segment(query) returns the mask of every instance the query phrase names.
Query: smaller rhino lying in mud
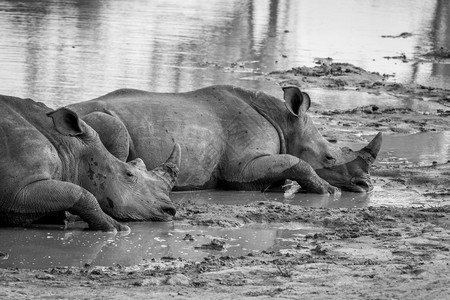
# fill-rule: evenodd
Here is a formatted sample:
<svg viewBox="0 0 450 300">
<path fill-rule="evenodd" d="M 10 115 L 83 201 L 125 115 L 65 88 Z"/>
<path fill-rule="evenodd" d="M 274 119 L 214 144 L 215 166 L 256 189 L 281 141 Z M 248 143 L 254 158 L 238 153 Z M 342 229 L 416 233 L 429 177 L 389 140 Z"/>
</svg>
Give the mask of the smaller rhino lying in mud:
<svg viewBox="0 0 450 300">
<path fill-rule="evenodd" d="M 168 196 L 175 182 L 180 162 L 180 148 L 176 144 L 171 155 L 167 161 L 149 172 L 141 159 L 135 159 L 127 163 L 121 161 L 109 153 L 100 140 L 98 134 L 71 110 L 62 108 L 55 111 L 42 104 L 29 99 L 23 99 L 7 96 L 0 96 L 0 226 L 22 226 L 27 225 L 49 214 L 62 211 L 68 211 L 79 216 L 88 223 L 90 229 L 106 231 L 128 231 L 130 227 L 122 225 L 112 218 L 123 220 L 145 220 L 164 221 L 171 220 L 176 210 Z"/>
<path fill-rule="evenodd" d="M 190 92 L 182 93 L 152 93 L 138 90 L 122 89 L 89 101 L 74 104 L 69 107 L 80 114 L 84 120 L 98 132 L 102 141 L 110 152 L 124 161 L 140 156 L 149 166 L 156 166 L 161 162 L 162 156 L 175 141 L 184 149 L 181 170 L 174 190 L 221 188 L 241 190 L 259 190 L 288 179 L 295 180 L 308 192 L 335 194 L 340 189 L 356 192 L 367 192 L 372 190 L 369 169 L 380 149 L 382 141 L 381 132 L 361 151 L 342 149 L 328 142 L 318 131 L 307 112 L 311 103 L 310 97 L 296 87 L 284 87 L 284 101 L 262 92 L 248 90 L 232 86 L 212 86 Z"/>
</svg>

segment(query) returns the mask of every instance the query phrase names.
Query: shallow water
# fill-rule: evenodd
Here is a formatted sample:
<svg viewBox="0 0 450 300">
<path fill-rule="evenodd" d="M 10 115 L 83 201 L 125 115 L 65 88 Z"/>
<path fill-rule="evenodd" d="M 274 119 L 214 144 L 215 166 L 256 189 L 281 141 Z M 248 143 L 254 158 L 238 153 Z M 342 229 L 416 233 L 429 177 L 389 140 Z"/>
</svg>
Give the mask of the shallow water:
<svg viewBox="0 0 450 300">
<path fill-rule="evenodd" d="M 377 164 L 383 164 L 396 163 L 400 162 L 406 165 L 411 165 L 430 166 L 433 162 L 444 163 L 450 160 L 450 131 L 446 131 L 444 132 L 425 132 L 408 135 L 383 136 L 383 144 L 378 159 Z"/>
<path fill-rule="evenodd" d="M 52 227 L 31 228 L 27 229 L 15 228 L 0 229 L 0 251 L 8 255 L 0 259 L 0 267 L 41 268 L 59 266 L 83 266 L 87 264 L 102 266 L 109 266 L 120 264 L 124 266 L 144 263 L 152 259 L 171 258 L 180 258 L 200 260 L 209 255 L 245 255 L 253 251 L 283 251 L 296 246 L 306 234 L 315 234 L 323 229 L 294 223 L 286 224 L 273 224 L 245 226 L 241 228 L 226 228 L 193 226 L 177 221 L 166 223 L 129 223 L 132 230 L 128 236 L 113 235 L 97 232 L 83 231 L 85 224 L 81 223 L 66 231 Z M 426 197 L 410 189 L 392 191 L 383 189 L 382 185 L 375 183 L 374 192 L 366 194 L 344 192 L 338 197 L 299 193 L 292 199 L 285 199 L 282 193 L 268 193 L 241 191 L 221 191 L 213 190 L 172 193 L 171 197 L 174 202 L 207 203 L 218 203 L 228 205 L 243 205 L 256 202 L 273 201 L 311 207 L 350 208 L 357 207 L 389 205 L 400 206 L 430 206 L 441 205 L 443 200 Z M 406 165 L 411 164 L 430 165 L 433 161 L 444 162 L 450 158 L 450 132 L 428 133 L 400 136 L 386 136 L 376 164 L 402 163 Z M 199 249 L 202 245 L 211 243 L 214 238 L 226 242 L 226 247 L 222 250 Z M 193 235 L 194 241 L 184 240 L 186 234 Z M 357 149 L 362 145 L 348 145 Z M 405 145 L 414 145 L 414 147 L 405 147 Z"/>
<path fill-rule="evenodd" d="M 383 135 L 383 143 L 377 158 L 374 164 L 396 164 L 400 163 L 406 165 L 428 166 L 435 162 L 440 163 L 444 163 L 450 160 L 450 131 L 445 131 L 441 132 L 425 132 L 403 135 Z M 348 143 L 344 145 L 356 150 L 364 146 L 365 145 L 354 143 Z M 369 141 L 372 137 L 372 136 L 366 137 Z"/>
<path fill-rule="evenodd" d="M 175 258 L 196 259 L 200 260 L 209 255 L 246 255 L 254 251 L 273 251 L 292 248 L 307 234 L 319 232 L 319 228 L 307 227 L 297 224 L 288 224 L 254 225 L 241 228 L 221 228 L 194 226 L 177 223 L 130 223 L 131 234 L 124 236 L 85 231 L 81 229 L 73 229 L 65 231 L 57 229 L 0 229 L 1 250 L 9 256 L 0 259 L 0 267 L 14 267 L 35 269 L 59 266 L 76 266 L 80 267 L 86 264 L 101 266 L 112 266 L 118 264 L 125 266 L 138 264 L 153 259 Z M 225 247 L 221 250 L 201 249 L 202 245 L 209 244 L 215 239 L 225 242 Z M 190 234 L 194 240 L 185 240 L 186 234 Z"/>
<path fill-rule="evenodd" d="M 0 94 L 4 94 L 41 100 L 54 107 L 89 99 L 119 88 L 127 87 L 162 92 L 174 92 L 191 90 L 213 84 L 236 84 L 279 94 L 279 89 L 274 83 L 241 79 L 252 74 L 277 70 L 284 70 L 303 65 L 312 65 L 315 57 L 332 57 L 335 61 L 349 62 L 371 71 L 397 75 L 393 80 L 450 88 L 450 67 L 444 60 L 439 63 L 425 60 L 405 63 L 397 59 L 387 59 L 383 57 L 405 54 L 408 59 L 416 58 L 433 47 L 450 47 L 450 3 L 445 0 L 378 1 L 334 0 L 311 1 L 301 0 L 237 0 L 187 1 L 102 0 L 98 1 L 76 0 L 28 0 L 16 1 L 0 0 L 0 83 Z M 383 35 L 398 35 L 407 31 L 413 35 L 406 38 L 382 38 Z"/>
<path fill-rule="evenodd" d="M 352 109 L 356 107 L 366 106 L 375 104 L 379 106 L 402 108 L 406 108 L 415 111 L 434 113 L 439 109 L 444 110 L 448 110 L 448 107 L 432 101 L 414 99 L 400 98 L 385 94 L 379 94 L 363 93 L 359 91 L 351 90 L 329 90 L 318 88 L 312 88 L 307 90 L 313 102 L 311 108 L 312 112 L 316 109 L 325 110 L 345 110 Z M 281 98 L 281 91 L 275 91 L 275 90 L 270 93 Z"/>
</svg>

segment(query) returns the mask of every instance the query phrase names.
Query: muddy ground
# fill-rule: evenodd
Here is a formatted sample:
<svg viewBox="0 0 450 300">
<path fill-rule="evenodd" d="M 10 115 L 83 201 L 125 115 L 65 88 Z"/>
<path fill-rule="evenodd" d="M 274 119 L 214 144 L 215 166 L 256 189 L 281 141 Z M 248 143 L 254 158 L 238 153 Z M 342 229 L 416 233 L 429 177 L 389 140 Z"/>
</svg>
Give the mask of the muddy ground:
<svg viewBox="0 0 450 300">
<path fill-rule="evenodd" d="M 254 252 L 238 257 L 228 256 L 220 251 L 224 246 L 220 240 L 204 247 L 211 247 L 211 255 L 202 261 L 188 260 L 172 257 L 151 261 L 129 267 L 118 266 L 110 267 L 86 266 L 82 268 L 58 268 L 35 270 L 0 269 L 0 299 L 52 299 L 56 298 L 97 299 L 270 299 L 448 299 L 450 292 L 450 206 L 435 206 L 406 208 L 376 207 L 346 209 L 305 208 L 277 202 L 263 201 L 249 205 L 238 206 L 224 205 L 197 205 L 190 203 L 178 204 L 177 219 L 187 221 L 195 225 L 234 227 L 252 223 L 295 222 L 317 225 L 323 227 L 322 232 L 297 238 L 294 247 L 276 252 Z M 416 85 L 403 85 L 389 81 L 389 76 L 368 72 L 348 64 L 335 64 L 325 60 L 313 68 L 304 67 L 257 76 L 259 80 L 271 80 L 283 85 L 298 85 L 304 90 L 313 87 L 328 89 L 350 89 L 364 93 L 372 93 L 439 103 L 442 107 L 433 112 L 420 112 L 397 107 L 383 107 L 375 104 L 350 110 L 311 109 L 315 122 L 329 141 L 364 141 L 364 135 L 379 131 L 389 134 L 440 131 L 450 129 L 450 92 Z M 375 185 L 381 185 L 386 189 L 413 189 L 421 194 L 436 198 L 449 198 L 450 164 L 423 166 L 382 166 L 372 169 Z"/>
</svg>

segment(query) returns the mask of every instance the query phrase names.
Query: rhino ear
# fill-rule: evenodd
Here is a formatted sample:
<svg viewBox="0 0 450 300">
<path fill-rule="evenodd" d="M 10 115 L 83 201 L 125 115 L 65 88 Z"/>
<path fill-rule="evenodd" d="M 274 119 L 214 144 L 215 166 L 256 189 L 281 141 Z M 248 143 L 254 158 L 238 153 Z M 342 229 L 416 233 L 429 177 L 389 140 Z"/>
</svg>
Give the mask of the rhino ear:
<svg viewBox="0 0 450 300">
<path fill-rule="evenodd" d="M 283 87 L 285 104 L 287 108 L 291 114 L 297 117 L 302 113 L 306 112 L 309 108 L 311 104 L 310 98 L 308 94 L 300 91 L 297 87 Z"/>
<path fill-rule="evenodd" d="M 76 113 L 66 108 L 61 108 L 57 110 L 47 113 L 47 116 L 52 118 L 56 130 L 60 133 L 64 135 L 72 136 L 76 136 L 84 133 L 81 127 L 80 120 Z"/>
</svg>

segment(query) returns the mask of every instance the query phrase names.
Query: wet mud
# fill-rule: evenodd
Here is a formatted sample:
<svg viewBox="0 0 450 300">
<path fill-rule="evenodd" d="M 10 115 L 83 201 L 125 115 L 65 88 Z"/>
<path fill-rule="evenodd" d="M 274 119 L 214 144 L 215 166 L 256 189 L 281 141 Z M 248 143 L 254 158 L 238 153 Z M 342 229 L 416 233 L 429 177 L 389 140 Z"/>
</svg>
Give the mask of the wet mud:
<svg viewBox="0 0 450 300">
<path fill-rule="evenodd" d="M 450 293 L 450 278 L 444 275 L 450 273 L 450 206 L 444 203 L 450 196 L 450 164 L 446 159 L 425 164 L 396 161 L 376 164 L 371 172 L 376 186 L 385 190 L 402 191 L 444 201 L 405 207 L 387 206 L 352 208 L 334 208 L 304 207 L 282 202 L 263 200 L 243 205 L 231 205 L 182 201 L 177 203 L 177 216 L 175 222 L 183 222 L 193 226 L 205 226 L 221 228 L 238 228 L 254 224 L 302 224 L 320 229 L 314 233 L 285 237 L 290 247 L 249 252 L 241 255 L 229 255 L 222 250 L 227 247 L 227 241 L 215 240 L 198 245 L 203 249 L 207 249 L 210 254 L 203 258 L 187 259 L 172 256 L 146 260 L 131 266 L 101 266 L 88 264 L 82 267 L 58 267 L 34 270 L 7 268 L 0 269 L 0 298 L 25 299 L 60 298 L 118 299 L 129 297 L 136 299 L 267 299 L 271 298 L 286 299 L 445 299 Z M 378 131 L 391 135 L 444 131 L 450 129 L 450 91 L 393 82 L 390 75 L 367 72 L 354 66 L 321 59 L 314 68 L 297 67 L 290 70 L 254 76 L 259 81 L 274 81 L 282 85 L 296 85 L 305 90 L 317 88 L 339 92 L 349 90 L 363 94 L 368 93 L 427 103 L 427 110 L 384 105 L 375 103 L 352 109 L 330 109 L 324 106 L 312 106 L 311 112 L 318 127 L 329 141 L 339 143 L 365 143 Z M 0 248 L 0 260 L 9 254 Z M 195 240 L 195 236 L 186 235 L 186 240 Z"/>
<path fill-rule="evenodd" d="M 82 298 L 99 299 L 108 297 L 114 299 L 131 296 L 135 299 L 206 299 L 210 298 L 221 299 L 267 299 L 274 297 L 281 299 L 325 299 L 330 298 L 361 299 L 443 299 L 449 293 L 449 278 L 441 274 L 448 274 L 450 253 L 450 207 L 411 208 L 373 207 L 354 209 L 330 209 L 297 207 L 286 204 L 263 202 L 239 207 L 218 205 L 188 205 L 179 207 L 179 218 L 187 219 L 193 224 L 208 224 L 212 226 L 236 226 L 257 222 L 306 222 L 322 226 L 323 230 L 318 233 L 291 238 L 293 243 L 291 248 L 278 251 L 249 251 L 247 255 L 233 256 L 220 254 L 225 242 L 214 241 L 208 246 L 212 254 L 200 260 L 187 260 L 175 257 L 166 257 L 156 260 L 144 261 L 137 265 L 126 267 L 119 265 L 104 267 L 90 265 L 80 268 L 52 268 L 37 270 L 0 269 L 0 297 L 13 299 L 52 298 Z"/>
</svg>

